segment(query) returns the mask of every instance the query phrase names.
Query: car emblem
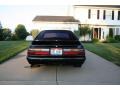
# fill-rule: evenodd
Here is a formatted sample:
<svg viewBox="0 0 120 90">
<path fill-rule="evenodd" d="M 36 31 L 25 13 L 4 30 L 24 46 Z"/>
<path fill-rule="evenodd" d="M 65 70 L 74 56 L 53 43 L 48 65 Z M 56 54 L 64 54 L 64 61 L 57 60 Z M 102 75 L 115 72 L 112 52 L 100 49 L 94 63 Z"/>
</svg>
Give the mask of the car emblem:
<svg viewBox="0 0 120 90">
<path fill-rule="evenodd" d="M 56 47 L 58 47 L 57 44 Z"/>
</svg>

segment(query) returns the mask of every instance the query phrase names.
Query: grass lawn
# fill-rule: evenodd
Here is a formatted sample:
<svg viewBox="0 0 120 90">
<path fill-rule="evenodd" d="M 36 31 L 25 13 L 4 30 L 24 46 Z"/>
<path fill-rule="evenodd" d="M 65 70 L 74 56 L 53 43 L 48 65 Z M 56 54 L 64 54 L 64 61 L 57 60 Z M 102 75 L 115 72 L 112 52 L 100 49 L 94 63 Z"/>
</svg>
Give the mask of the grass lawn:
<svg viewBox="0 0 120 90">
<path fill-rule="evenodd" d="M 30 42 L 24 41 L 0 41 L 0 63 L 4 62 L 5 61 L 13 56 L 14 56 L 20 52 L 24 50 L 29 46 Z"/>
<path fill-rule="evenodd" d="M 120 66 L 120 43 L 95 43 L 97 44 L 91 43 L 83 43 L 84 47 L 88 50 L 106 59 L 114 63 L 115 63 L 115 64 Z"/>
</svg>

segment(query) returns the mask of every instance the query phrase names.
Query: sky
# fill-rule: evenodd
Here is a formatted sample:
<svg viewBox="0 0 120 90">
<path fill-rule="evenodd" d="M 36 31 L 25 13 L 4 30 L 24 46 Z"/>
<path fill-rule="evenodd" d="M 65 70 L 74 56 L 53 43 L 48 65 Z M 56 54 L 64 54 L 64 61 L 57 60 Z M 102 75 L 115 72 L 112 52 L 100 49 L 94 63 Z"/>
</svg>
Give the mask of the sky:
<svg viewBox="0 0 120 90">
<path fill-rule="evenodd" d="M 0 0 L 0 22 L 1 22 L 3 27 L 5 28 L 9 28 L 14 32 L 15 27 L 19 24 L 24 24 L 27 30 L 27 31 L 31 31 L 32 29 L 36 29 L 35 28 L 32 22 L 33 18 L 37 15 L 69 15 L 70 8 L 69 7 L 73 5 L 103 5 L 107 4 L 112 5 L 120 5 L 120 0 Z"/>
<path fill-rule="evenodd" d="M 41 6 L 35 5 L 15 5 L 13 6 L 9 5 L 5 6 L 7 5 L 1 5 L 0 8 L 0 19 L 2 26 L 3 27 L 12 29 L 13 32 L 15 28 L 18 24 L 22 24 L 25 25 L 27 30 L 30 31 L 32 29 L 36 29 L 33 24 L 32 21 L 33 20 L 35 16 L 40 15 L 58 15 L 63 16 L 61 15 L 65 16 L 68 15 L 69 8 L 67 7 L 69 6 L 59 5 L 61 6 L 56 5 L 58 6 L 54 5 L 39 5 Z"/>
</svg>

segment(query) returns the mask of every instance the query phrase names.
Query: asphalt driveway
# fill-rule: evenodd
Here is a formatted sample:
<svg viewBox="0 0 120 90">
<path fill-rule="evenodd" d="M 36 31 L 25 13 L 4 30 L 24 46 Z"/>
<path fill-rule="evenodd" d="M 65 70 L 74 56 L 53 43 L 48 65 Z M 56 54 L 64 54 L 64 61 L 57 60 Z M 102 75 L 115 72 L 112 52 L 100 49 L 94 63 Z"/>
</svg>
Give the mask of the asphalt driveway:
<svg viewBox="0 0 120 90">
<path fill-rule="evenodd" d="M 86 51 L 87 60 L 86 61 L 81 68 L 76 68 L 72 66 L 58 65 L 51 65 L 47 66 L 43 65 L 40 67 L 36 67 L 38 66 L 31 68 L 30 65 L 27 63 L 26 58 L 26 51 L 24 51 L 11 59 L 8 61 L 0 65 L 0 84 L 25 84 L 29 85 L 34 84 L 42 84 L 47 85 L 45 84 L 52 85 L 60 84 L 67 85 L 67 84 L 71 85 L 76 84 L 74 85 L 87 84 L 91 84 L 89 85 L 96 84 L 103 84 L 101 85 L 108 84 L 120 84 L 120 67 L 119 67 L 112 63 L 88 51 Z"/>
</svg>

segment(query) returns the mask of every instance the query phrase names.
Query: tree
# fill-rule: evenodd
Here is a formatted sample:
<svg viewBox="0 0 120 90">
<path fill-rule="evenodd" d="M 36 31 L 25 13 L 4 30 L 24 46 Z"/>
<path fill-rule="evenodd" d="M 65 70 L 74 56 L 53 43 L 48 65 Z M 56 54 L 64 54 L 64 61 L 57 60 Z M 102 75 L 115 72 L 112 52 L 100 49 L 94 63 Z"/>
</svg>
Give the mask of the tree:
<svg viewBox="0 0 120 90">
<path fill-rule="evenodd" d="M 14 33 L 12 33 L 11 40 L 19 40 L 16 34 Z"/>
<path fill-rule="evenodd" d="M 3 31 L 4 30 L 0 29 L 0 41 L 4 40 L 3 39 Z"/>
<path fill-rule="evenodd" d="M 11 40 L 11 30 L 8 28 L 3 28 L 1 22 L 0 23 L 0 40 Z"/>
<path fill-rule="evenodd" d="M 82 26 L 80 27 L 79 28 L 80 32 L 80 36 L 84 36 L 84 40 L 85 42 L 85 37 L 88 33 L 90 38 L 91 37 L 92 31 L 89 26 Z"/>
<path fill-rule="evenodd" d="M 3 32 L 1 22 L 0 23 L 0 41 L 3 40 Z"/>
<path fill-rule="evenodd" d="M 39 30 L 37 29 L 33 29 L 31 32 L 31 34 L 33 37 L 34 38 L 39 34 Z"/>
<path fill-rule="evenodd" d="M 3 31 L 3 40 L 11 40 L 11 30 L 8 28 L 4 28 Z"/>
<path fill-rule="evenodd" d="M 15 30 L 15 33 L 18 38 L 18 39 L 23 40 L 27 37 L 25 36 L 28 36 L 28 32 L 26 30 L 25 26 L 21 24 L 17 25 L 17 26 Z"/>
<path fill-rule="evenodd" d="M 3 28 L 5 29 L 0 29 L 0 40 L 11 40 L 11 30 L 8 28 Z"/>
</svg>

